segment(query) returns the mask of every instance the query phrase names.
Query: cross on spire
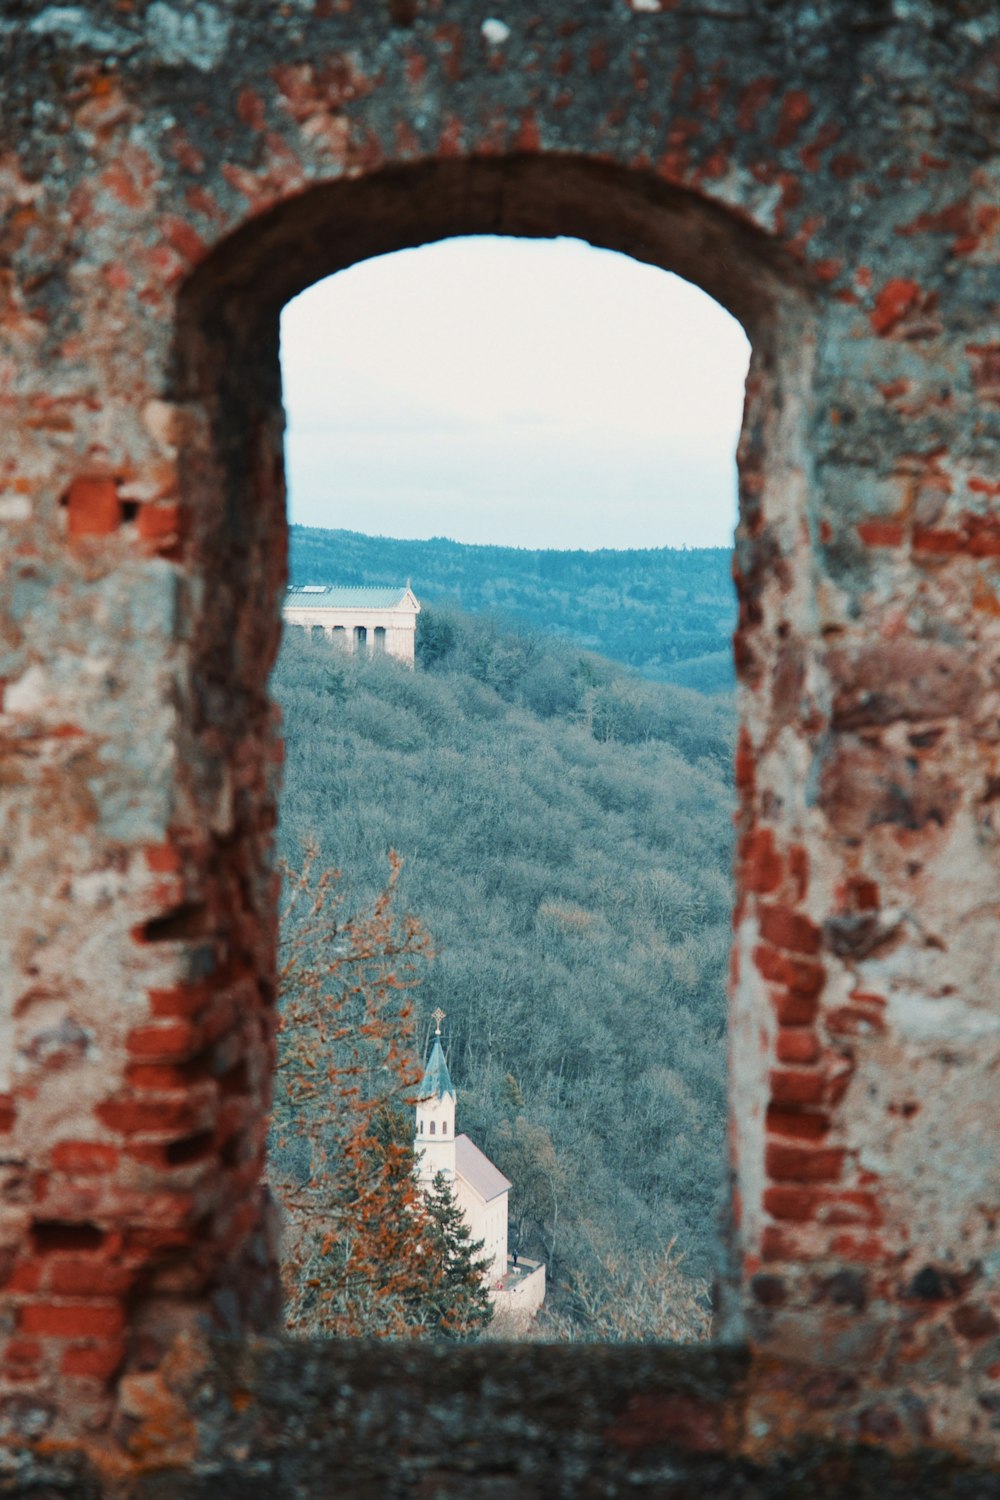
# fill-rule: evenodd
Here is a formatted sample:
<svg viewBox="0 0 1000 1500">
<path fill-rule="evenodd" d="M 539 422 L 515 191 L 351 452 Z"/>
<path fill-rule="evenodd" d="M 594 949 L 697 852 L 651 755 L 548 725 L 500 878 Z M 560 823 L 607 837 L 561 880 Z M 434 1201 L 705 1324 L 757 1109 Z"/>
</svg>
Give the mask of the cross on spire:
<svg viewBox="0 0 1000 1500">
<path fill-rule="evenodd" d="M 440 1036 L 441 1032 L 441 1023 L 447 1014 L 438 1006 L 432 1013 L 432 1017 L 436 1023 L 436 1030 L 435 1035 Z"/>
</svg>

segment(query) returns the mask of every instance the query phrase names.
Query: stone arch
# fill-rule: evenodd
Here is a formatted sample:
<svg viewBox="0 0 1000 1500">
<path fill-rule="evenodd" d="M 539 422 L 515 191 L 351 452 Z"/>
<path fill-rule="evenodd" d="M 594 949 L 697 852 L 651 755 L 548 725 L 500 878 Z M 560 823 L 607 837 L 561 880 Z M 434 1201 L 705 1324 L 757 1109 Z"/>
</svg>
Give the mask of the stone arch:
<svg viewBox="0 0 1000 1500">
<path fill-rule="evenodd" d="M 769 587 L 805 602 L 810 596 L 810 548 L 800 547 L 796 575 L 774 549 L 775 524 L 801 538 L 807 529 L 803 475 L 808 467 L 805 426 L 813 342 L 809 280 L 783 248 L 723 205 L 664 183 L 654 174 L 582 157 L 515 155 L 484 160 L 457 160 L 379 171 L 352 181 L 321 185 L 282 200 L 225 238 L 186 281 L 180 295 L 173 395 L 186 415 L 188 439 L 179 452 L 182 493 L 198 565 L 213 574 L 193 662 L 196 675 L 203 660 L 233 675 L 219 704 L 243 703 L 265 732 L 265 681 L 278 640 L 278 577 L 273 561 L 284 553 L 278 318 L 285 302 L 314 281 L 365 258 L 456 234 L 483 232 L 539 236 L 575 235 L 690 278 L 736 313 L 750 336 L 753 350 L 739 460 L 741 473 L 740 670 L 751 681 L 761 674 L 750 640 L 763 621 L 761 601 Z M 194 747 L 184 759 L 207 766 L 209 806 L 217 793 L 211 779 L 238 751 L 236 741 L 220 756 L 220 735 L 246 736 L 248 722 L 228 710 L 212 727 L 213 756 L 205 757 Z M 777 496 L 766 547 L 758 546 L 765 489 Z M 209 694 L 195 675 L 191 699 L 203 702 Z M 228 568 L 221 578 L 216 559 L 225 556 Z"/>
</svg>

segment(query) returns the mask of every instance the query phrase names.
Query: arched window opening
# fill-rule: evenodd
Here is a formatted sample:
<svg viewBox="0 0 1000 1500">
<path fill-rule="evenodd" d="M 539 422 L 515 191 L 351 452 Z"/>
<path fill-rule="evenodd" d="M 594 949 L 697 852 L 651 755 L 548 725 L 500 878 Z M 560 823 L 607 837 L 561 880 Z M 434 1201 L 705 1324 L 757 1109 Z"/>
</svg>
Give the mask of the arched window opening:
<svg viewBox="0 0 1000 1500">
<path fill-rule="evenodd" d="M 547 1275 L 553 1337 L 622 1337 L 615 1315 L 584 1327 L 557 1288 L 583 1280 L 606 1289 L 608 1307 L 632 1307 L 644 1336 L 664 1336 L 659 1310 L 676 1295 L 690 1338 L 705 1336 L 723 1172 L 725 1125 L 725 977 L 729 950 L 733 709 L 731 539 L 735 513 L 735 452 L 748 347 L 740 326 L 700 291 L 661 271 L 578 243 L 444 242 L 353 267 L 288 306 L 282 326 L 294 589 L 370 619 L 331 625 L 356 648 L 307 684 L 293 655 L 284 652 L 274 681 L 289 739 L 281 834 L 288 859 L 313 836 L 337 854 L 362 906 L 384 882 L 386 848 L 399 853 L 398 896 L 444 951 L 421 975 L 418 1017 L 441 1003 L 462 1069 L 453 1151 L 461 1193 L 464 1130 L 510 1188 L 503 1208 L 486 1201 L 474 1235 L 491 1246 L 491 1285 L 512 1271 Z M 514 278 L 527 312 L 515 334 L 500 250 L 529 257 Z M 412 657 L 399 664 L 382 610 L 410 610 Z M 450 1128 L 413 1111 L 398 1130 L 442 1143 Z M 448 293 L 461 311 L 462 344 L 442 335 Z M 326 701 L 335 742 L 312 732 L 317 705 Z M 378 537 L 351 529 L 356 509 L 379 516 Z M 334 364 L 334 345 L 354 350 L 353 363 Z M 579 280 L 574 305 L 559 296 Z"/>
</svg>

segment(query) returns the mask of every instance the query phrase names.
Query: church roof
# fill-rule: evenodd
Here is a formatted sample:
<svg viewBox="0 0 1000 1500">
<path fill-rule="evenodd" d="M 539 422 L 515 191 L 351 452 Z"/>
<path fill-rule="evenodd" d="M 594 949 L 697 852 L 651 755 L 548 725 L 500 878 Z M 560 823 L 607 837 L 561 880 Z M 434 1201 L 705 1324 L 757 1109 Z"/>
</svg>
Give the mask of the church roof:
<svg viewBox="0 0 1000 1500">
<path fill-rule="evenodd" d="M 420 1098 L 440 1097 L 449 1093 L 454 1100 L 456 1095 L 444 1055 L 439 1036 L 435 1036 L 430 1055 L 428 1059 L 420 1089 Z"/>
<path fill-rule="evenodd" d="M 416 601 L 408 585 L 394 586 L 368 585 L 360 586 L 317 585 L 306 585 L 288 588 L 284 604 L 298 608 L 381 609 L 400 607 L 409 601 L 416 606 Z"/>
<path fill-rule="evenodd" d="M 465 1133 L 455 1138 L 456 1158 L 456 1173 L 468 1183 L 484 1201 L 488 1202 L 509 1190 L 512 1186 L 511 1182 L 470 1139 Z"/>
</svg>

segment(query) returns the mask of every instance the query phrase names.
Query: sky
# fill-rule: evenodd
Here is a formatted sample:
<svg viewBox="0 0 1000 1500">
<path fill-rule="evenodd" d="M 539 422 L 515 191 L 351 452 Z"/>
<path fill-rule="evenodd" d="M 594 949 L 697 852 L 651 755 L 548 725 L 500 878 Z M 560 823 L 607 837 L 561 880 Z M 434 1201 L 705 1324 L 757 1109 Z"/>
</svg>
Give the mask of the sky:
<svg viewBox="0 0 1000 1500">
<path fill-rule="evenodd" d="M 405 538 L 446 536 L 458 541 L 532 547 L 730 546 L 736 517 L 735 453 L 750 348 L 740 325 L 705 293 L 674 275 L 572 239 L 530 240 L 478 237 L 458 238 L 365 261 L 315 285 L 285 306 L 281 329 L 290 518 L 293 522 Z"/>
</svg>

